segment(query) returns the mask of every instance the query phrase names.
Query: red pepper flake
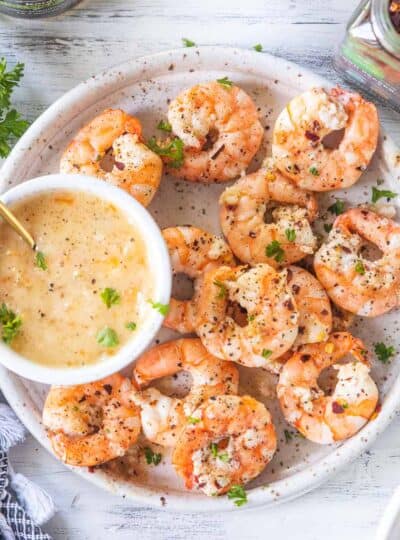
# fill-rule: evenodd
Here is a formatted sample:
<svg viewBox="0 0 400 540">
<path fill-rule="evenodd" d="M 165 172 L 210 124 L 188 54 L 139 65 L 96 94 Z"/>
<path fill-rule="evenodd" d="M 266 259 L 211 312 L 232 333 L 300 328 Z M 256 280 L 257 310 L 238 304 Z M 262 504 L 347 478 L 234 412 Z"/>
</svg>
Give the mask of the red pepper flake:
<svg viewBox="0 0 400 540">
<path fill-rule="evenodd" d="M 319 136 L 316 134 L 308 130 L 306 130 L 305 133 L 306 138 L 314 142 L 318 141 L 319 140 Z"/>
<path fill-rule="evenodd" d="M 332 404 L 332 409 L 333 413 L 337 414 L 341 414 L 344 413 L 344 408 L 338 402 L 334 401 Z"/>
<path fill-rule="evenodd" d="M 88 468 L 88 472 L 90 473 L 94 473 L 95 471 L 95 467 L 91 466 L 89 467 Z"/>
</svg>

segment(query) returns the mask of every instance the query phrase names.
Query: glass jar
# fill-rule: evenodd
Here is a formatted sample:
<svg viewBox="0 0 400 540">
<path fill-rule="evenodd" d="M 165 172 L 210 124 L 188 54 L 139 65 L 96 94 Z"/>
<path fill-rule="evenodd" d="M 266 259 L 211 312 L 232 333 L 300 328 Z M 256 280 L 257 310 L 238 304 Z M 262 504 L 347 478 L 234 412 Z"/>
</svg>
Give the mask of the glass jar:
<svg viewBox="0 0 400 540">
<path fill-rule="evenodd" d="M 0 0 L 0 12 L 12 16 L 22 18 L 39 18 L 57 15 L 77 4 L 81 0 Z"/>
<path fill-rule="evenodd" d="M 390 103 L 396 110 L 400 111 L 400 34 L 395 25 L 397 24 L 389 10 L 389 6 L 396 4 L 393 0 L 363 0 L 357 7 L 348 24 L 345 37 L 340 45 L 334 60 L 334 66 L 346 79 L 361 86 L 364 91 L 371 91 Z"/>
</svg>

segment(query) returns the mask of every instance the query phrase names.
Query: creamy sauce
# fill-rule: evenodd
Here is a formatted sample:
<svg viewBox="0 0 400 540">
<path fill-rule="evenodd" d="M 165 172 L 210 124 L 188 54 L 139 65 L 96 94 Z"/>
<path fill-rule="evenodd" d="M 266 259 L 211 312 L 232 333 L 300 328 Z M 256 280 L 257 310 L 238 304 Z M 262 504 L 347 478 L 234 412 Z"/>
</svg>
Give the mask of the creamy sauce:
<svg viewBox="0 0 400 540">
<path fill-rule="evenodd" d="M 137 229 L 128 220 L 125 214 L 108 202 L 90 194 L 65 191 L 50 191 L 27 198 L 11 207 L 17 217 L 33 235 L 44 258 L 47 269 L 42 269 L 35 264 L 35 254 L 9 226 L 0 224 L 0 301 L 22 318 L 20 330 L 10 345 L 14 350 L 34 362 L 54 367 L 78 366 L 92 364 L 114 354 L 131 338 L 143 322 L 146 314 L 153 309 L 149 303 L 153 292 L 153 280 L 145 244 Z M 119 342 L 111 346 L 99 343 L 99 333 L 105 329 L 111 329 Z M 101 295 L 105 288 L 114 289 L 120 299 L 108 308 Z M 127 323 L 136 323 L 136 329 L 132 330 L 126 327 Z"/>
</svg>

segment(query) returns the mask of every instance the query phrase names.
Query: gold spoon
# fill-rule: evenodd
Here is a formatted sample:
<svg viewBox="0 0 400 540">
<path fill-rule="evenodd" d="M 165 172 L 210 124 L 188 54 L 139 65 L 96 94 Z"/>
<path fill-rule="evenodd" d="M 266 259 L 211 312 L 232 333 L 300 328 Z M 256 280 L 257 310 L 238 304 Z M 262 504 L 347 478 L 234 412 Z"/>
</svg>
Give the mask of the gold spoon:
<svg viewBox="0 0 400 540">
<path fill-rule="evenodd" d="M 36 244 L 33 238 L 30 234 L 19 221 L 5 204 L 0 200 L 0 214 L 4 219 L 13 229 L 17 234 L 21 236 L 30 247 L 31 249 L 36 250 Z"/>
</svg>

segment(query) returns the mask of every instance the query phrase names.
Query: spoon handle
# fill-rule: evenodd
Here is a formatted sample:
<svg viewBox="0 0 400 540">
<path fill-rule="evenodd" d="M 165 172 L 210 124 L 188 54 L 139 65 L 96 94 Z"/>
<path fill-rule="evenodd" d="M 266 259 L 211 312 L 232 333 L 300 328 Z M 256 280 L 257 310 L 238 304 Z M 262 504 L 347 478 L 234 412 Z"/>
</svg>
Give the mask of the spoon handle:
<svg viewBox="0 0 400 540">
<path fill-rule="evenodd" d="M 22 237 L 30 247 L 34 250 L 36 249 L 36 244 L 33 238 L 30 234 L 19 221 L 4 203 L 0 199 L 0 214 L 8 224 L 12 227 L 14 231 Z"/>
</svg>

